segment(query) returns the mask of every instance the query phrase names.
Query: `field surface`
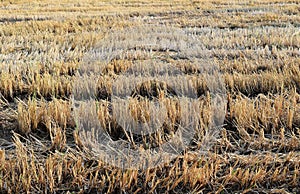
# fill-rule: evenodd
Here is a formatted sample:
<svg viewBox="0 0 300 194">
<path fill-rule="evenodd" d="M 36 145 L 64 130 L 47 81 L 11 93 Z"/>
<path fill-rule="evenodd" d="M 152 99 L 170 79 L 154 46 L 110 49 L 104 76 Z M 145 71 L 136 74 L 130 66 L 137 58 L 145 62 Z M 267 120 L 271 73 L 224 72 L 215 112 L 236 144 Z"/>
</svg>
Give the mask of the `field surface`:
<svg viewBox="0 0 300 194">
<path fill-rule="evenodd" d="M 0 5 L 0 193 L 300 193 L 300 0 L 213 0 L 105 0 L 101 1 L 87 0 L 61 0 L 47 1 L 1 0 Z M 139 155 L 170 141 L 184 125 L 189 125 L 195 133 L 182 151 L 175 150 L 171 159 L 158 164 L 150 161 L 148 165 L 140 162 Z M 168 122 L 152 122 L 161 126 L 159 130 L 149 135 L 131 131 L 135 123 L 148 123 L 153 115 L 158 115 L 162 112 L 151 108 L 152 101 L 165 104 L 165 114 Z M 170 68 L 164 69 L 165 66 L 179 69 L 184 81 L 173 81 L 167 77 L 154 81 L 143 82 L 142 78 L 128 74 L 134 66 L 139 69 L 136 73 L 169 72 Z M 198 111 L 191 112 L 184 97 L 179 97 L 188 87 L 186 83 L 192 84 L 195 91 L 195 106 Z M 125 87 L 130 89 L 128 104 L 113 106 L 114 96 L 121 94 Z M 133 161 L 133 165 L 115 160 L 112 155 L 121 152 Z M 217 72 L 212 79 L 206 81 L 202 68 L 212 67 Z M 102 128 L 110 138 L 110 145 L 92 129 Z M 183 144 L 182 138 L 168 144 L 172 148 Z M 117 112 L 119 107 L 129 106 L 127 112 Z M 222 101 L 213 107 L 217 95 Z M 86 101 L 91 96 L 95 101 Z M 176 84 L 180 89 L 174 89 Z"/>
</svg>

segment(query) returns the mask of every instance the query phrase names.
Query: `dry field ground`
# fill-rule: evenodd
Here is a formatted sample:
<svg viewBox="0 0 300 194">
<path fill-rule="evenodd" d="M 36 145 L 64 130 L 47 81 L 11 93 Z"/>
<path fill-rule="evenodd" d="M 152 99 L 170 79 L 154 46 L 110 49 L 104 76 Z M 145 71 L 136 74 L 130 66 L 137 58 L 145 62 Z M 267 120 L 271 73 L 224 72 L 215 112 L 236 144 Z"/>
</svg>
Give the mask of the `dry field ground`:
<svg viewBox="0 0 300 194">
<path fill-rule="evenodd" d="M 300 193 L 300 0 L 171 0 L 108 0 L 100 1 L 62 0 L 48 1 L 0 0 L 0 193 L 264 193 Z M 178 102 L 166 95 L 173 92 L 166 85 L 149 83 L 138 87 L 130 102 L 130 113 L 137 121 L 149 121 L 149 112 L 147 108 L 153 97 L 166 104 L 168 118 L 172 121 L 163 126 L 164 130 L 150 135 L 140 135 L 135 137 L 123 131 L 111 114 L 112 82 L 138 61 L 144 61 L 155 55 L 154 65 L 158 70 L 161 64 L 172 64 L 179 68 L 186 76 L 190 76 L 197 91 L 198 101 L 201 108 L 194 116 L 198 118 L 197 131 L 193 140 L 185 150 L 170 161 L 159 166 L 142 170 L 120 168 L 100 159 L 93 149 L 88 149 L 86 145 L 92 146 L 96 143 L 85 144 L 85 136 L 80 134 L 77 121 L 74 117 L 71 99 L 74 93 L 87 90 L 91 82 L 96 83 L 95 94 L 98 120 L 115 142 L 121 139 L 130 143 L 133 149 L 150 149 L 163 143 L 176 131 L 180 122 Z M 150 51 L 144 48 L 132 48 L 136 54 L 130 54 L 131 49 L 125 57 L 111 59 L 98 77 L 76 81 L 80 69 L 85 67 L 87 53 L 101 44 L 106 46 L 117 45 L 122 49 L 122 45 L 115 39 L 109 38 L 112 32 L 121 34 L 129 29 L 139 29 L 135 34 L 134 30 L 126 35 L 130 36 L 128 44 L 140 37 L 145 47 L 152 43 L 150 26 L 180 29 L 200 43 L 199 47 L 179 55 L 177 51 L 159 46 Z M 210 133 L 210 115 L 215 114 L 210 106 L 211 96 L 207 81 L 201 79 L 201 75 L 190 60 L 191 56 L 197 57 L 198 62 L 210 64 L 212 61 L 218 68 L 224 81 L 227 105 L 224 123 L 217 128 L 217 133 Z M 89 123 L 93 105 L 84 107 L 78 115 Z M 123 81 L 116 86 L 123 89 L 129 83 L 125 76 Z M 182 33 L 173 39 L 180 42 Z M 211 139 L 205 140 L 206 134 L 211 134 Z M 205 148 L 204 154 L 194 154 Z M 161 40 L 167 36 L 160 32 Z M 150 39 L 142 37 L 150 34 Z M 124 44 L 124 49 L 128 49 L 128 45 Z"/>
</svg>

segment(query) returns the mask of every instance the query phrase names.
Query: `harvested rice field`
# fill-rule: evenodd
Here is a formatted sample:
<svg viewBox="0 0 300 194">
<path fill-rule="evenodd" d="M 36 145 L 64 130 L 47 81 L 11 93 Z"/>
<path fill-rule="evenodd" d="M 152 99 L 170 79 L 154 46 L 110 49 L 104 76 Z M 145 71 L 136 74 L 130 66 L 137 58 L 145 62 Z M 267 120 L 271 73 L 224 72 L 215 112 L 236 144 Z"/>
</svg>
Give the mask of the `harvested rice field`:
<svg viewBox="0 0 300 194">
<path fill-rule="evenodd" d="M 101 1 L 87 0 L 34 1 L 16 0 L 1 0 L 0 5 L 0 193 L 300 193 L 300 0 L 293 0 L 153 0 L 105 0 Z"/>
</svg>

